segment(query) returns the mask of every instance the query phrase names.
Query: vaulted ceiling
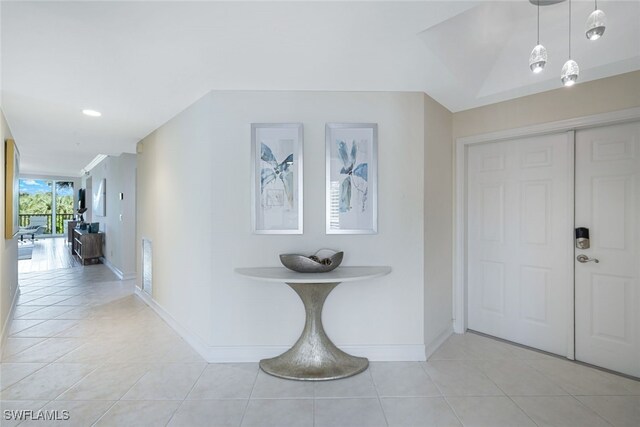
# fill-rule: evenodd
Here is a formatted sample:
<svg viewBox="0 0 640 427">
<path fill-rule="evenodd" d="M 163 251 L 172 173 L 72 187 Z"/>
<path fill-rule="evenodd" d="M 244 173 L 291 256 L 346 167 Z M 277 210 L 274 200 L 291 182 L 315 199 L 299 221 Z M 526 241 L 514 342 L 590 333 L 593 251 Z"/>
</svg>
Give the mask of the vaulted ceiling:
<svg viewBox="0 0 640 427">
<path fill-rule="evenodd" d="M 23 172 L 75 175 L 98 153 L 113 154 L 135 151 L 135 143 L 210 90 L 277 90 L 424 91 L 454 112 L 560 87 L 559 72 L 568 54 L 568 2 L 540 8 L 541 42 L 550 51 L 546 71 L 534 76 L 528 69 L 528 55 L 536 41 L 536 8 L 526 0 L 494 2 L 480 1 L 348 2 L 182 2 L 1 2 L 2 109 L 22 152 Z M 580 82 L 640 69 L 640 1 L 599 1 L 599 5 L 609 17 L 605 37 L 593 43 L 584 37 L 584 24 L 594 2 L 573 0 L 572 56 L 581 67 Z M 80 114 L 85 107 L 103 112 L 102 118 L 92 118 Z"/>
</svg>

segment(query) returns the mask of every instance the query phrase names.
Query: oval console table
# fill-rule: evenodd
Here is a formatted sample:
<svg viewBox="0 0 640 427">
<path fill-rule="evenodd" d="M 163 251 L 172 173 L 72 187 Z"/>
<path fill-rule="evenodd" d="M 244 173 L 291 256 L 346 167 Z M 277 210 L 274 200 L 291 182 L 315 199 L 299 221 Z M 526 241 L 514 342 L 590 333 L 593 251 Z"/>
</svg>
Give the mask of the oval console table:
<svg viewBox="0 0 640 427">
<path fill-rule="evenodd" d="M 327 296 L 339 283 L 361 280 L 372 279 L 391 273 L 391 267 L 340 267 L 328 273 L 297 273 L 282 267 L 270 268 L 239 268 L 235 270 L 237 274 L 260 281 L 286 283 L 299 295 L 305 307 L 306 319 L 302 334 L 293 347 L 277 357 L 260 360 L 260 368 L 267 373 L 282 378 L 300 380 L 328 380 L 348 377 L 366 370 L 369 364 L 368 359 L 350 355 L 337 348 L 325 333 L 322 323 L 322 309 Z"/>
</svg>

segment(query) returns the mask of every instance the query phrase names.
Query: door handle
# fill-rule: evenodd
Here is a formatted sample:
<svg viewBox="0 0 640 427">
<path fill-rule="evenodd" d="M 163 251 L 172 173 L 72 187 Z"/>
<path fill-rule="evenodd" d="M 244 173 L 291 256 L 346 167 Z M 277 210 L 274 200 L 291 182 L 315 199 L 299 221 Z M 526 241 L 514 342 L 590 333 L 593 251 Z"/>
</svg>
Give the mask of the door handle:
<svg viewBox="0 0 640 427">
<path fill-rule="evenodd" d="M 583 254 L 579 254 L 576 258 L 578 262 L 585 263 L 593 261 L 596 263 L 599 263 L 599 260 L 595 258 L 590 258 L 587 256 Z"/>
</svg>

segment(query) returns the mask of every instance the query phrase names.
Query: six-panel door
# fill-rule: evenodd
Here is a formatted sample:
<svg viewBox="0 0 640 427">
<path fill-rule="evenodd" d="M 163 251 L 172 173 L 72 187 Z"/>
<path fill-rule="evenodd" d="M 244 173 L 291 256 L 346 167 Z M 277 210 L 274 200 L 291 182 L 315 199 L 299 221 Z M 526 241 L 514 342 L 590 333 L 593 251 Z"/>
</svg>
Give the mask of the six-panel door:
<svg viewBox="0 0 640 427">
<path fill-rule="evenodd" d="M 474 330 L 558 354 L 567 355 L 570 341 L 573 255 L 572 250 L 572 188 L 573 182 L 572 133 L 558 134 L 471 146 L 468 152 L 468 172 L 467 176 L 468 254 L 467 284 L 468 294 L 468 328 Z"/>
<path fill-rule="evenodd" d="M 599 263 L 592 261 L 582 263 L 575 260 L 576 332 L 576 359 L 613 370 L 640 377 L 640 123 L 597 128 L 576 132 L 576 226 L 590 228 L 591 248 L 583 250 L 576 248 L 576 254 L 598 259 Z"/>
</svg>

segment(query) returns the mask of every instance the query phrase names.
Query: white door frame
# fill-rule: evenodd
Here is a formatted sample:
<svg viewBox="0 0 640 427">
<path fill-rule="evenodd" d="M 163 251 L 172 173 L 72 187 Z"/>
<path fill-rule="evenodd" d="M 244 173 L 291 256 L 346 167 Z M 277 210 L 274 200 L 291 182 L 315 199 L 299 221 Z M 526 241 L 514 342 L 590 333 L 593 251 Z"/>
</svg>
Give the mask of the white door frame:
<svg viewBox="0 0 640 427">
<path fill-rule="evenodd" d="M 456 138 L 455 171 L 455 228 L 453 278 L 454 276 L 453 297 L 453 328 L 455 333 L 464 333 L 467 329 L 467 227 L 466 204 L 467 195 L 466 180 L 468 147 L 476 144 L 541 135 L 573 131 L 586 128 L 602 126 L 640 120 L 640 107 L 627 109 L 523 127 L 477 135 Z M 567 358 L 574 359 L 574 335 L 570 334 Z M 570 318 L 570 331 L 574 330 L 573 314 Z M 573 313 L 573 298 L 571 298 L 571 312 Z M 571 297 L 573 294 L 573 284 L 571 284 Z"/>
</svg>

